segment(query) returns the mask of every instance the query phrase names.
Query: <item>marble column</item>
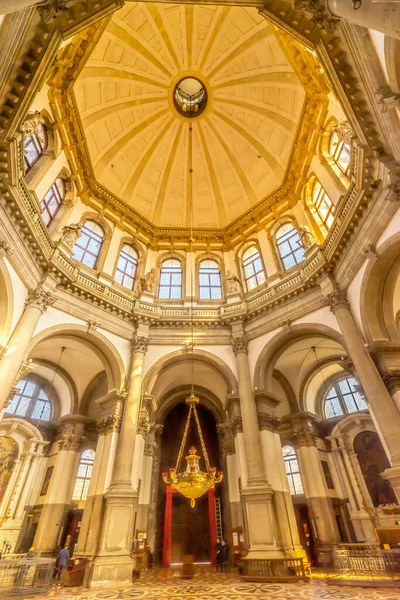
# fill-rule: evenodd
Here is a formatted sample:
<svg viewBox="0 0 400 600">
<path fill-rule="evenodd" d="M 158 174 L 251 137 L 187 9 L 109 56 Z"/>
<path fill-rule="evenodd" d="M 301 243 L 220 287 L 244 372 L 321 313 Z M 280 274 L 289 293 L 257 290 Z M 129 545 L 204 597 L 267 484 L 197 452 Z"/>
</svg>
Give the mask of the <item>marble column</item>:
<svg viewBox="0 0 400 600">
<path fill-rule="evenodd" d="M 0 411 L 8 400 L 11 389 L 17 383 L 16 379 L 18 375 L 21 365 L 26 358 L 32 337 L 41 316 L 48 306 L 55 302 L 55 298 L 45 291 L 40 286 L 35 289 L 30 291 L 27 298 L 24 311 L 16 326 L 8 342 L 6 351 L 0 363 L 0 379 L 1 383 L 0 392 Z"/>
<path fill-rule="evenodd" d="M 117 444 L 116 454 L 111 484 L 105 495 L 106 505 L 101 538 L 99 552 L 92 565 L 91 587 L 102 586 L 109 582 L 118 581 L 126 584 L 131 582 L 132 570 L 132 561 L 131 554 L 134 531 L 134 524 L 135 510 L 138 500 L 138 491 L 132 488 L 132 476 L 138 420 L 141 397 L 144 358 L 148 345 L 148 338 L 137 334 L 132 342 L 132 355 L 129 385 L 124 405 L 122 422 Z"/>
<path fill-rule="evenodd" d="M 248 346 L 246 338 L 242 336 L 233 338 L 232 343 L 233 351 L 236 357 L 240 402 L 241 420 L 243 431 L 247 472 L 247 481 L 241 491 L 241 497 L 244 509 L 247 539 L 249 550 L 246 559 L 265 558 L 276 556 L 282 556 L 282 549 L 277 546 L 276 523 L 276 516 L 273 509 L 272 500 L 273 491 L 266 478 L 258 426 L 257 411 L 253 392 L 248 359 Z"/>
<path fill-rule="evenodd" d="M 85 426 L 89 419 L 80 415 L 66 415 L 58 421 L 58 434 L 52 450 L 58 449 L 53 471 L 48 490 L 44 500 L 38 526 L 34 540 L 34 545 L 37 551 L 43 554 L 51 555 L 57 551 L 60 534 L 64 523 L 65 516 L 71 501 L 82 444 L 84 440 L 84 432 Z"/>
<path fill-rule="evenodd" d="M 354 365 L 359 380 L 364 390 L 369 404 L 388 453 L 392 468 L 386 470 L 385 475 L 391 483 L 400 503 L 400 445 L 399 441 L 400 421 L 400 414 L 381 377 L 365 345 L 361 334 L 352 314 L 346 294 L 339 289 L 335 289 L 328 297 L 331 309 L 337 319 L 349 355 Z"/>
</svg>

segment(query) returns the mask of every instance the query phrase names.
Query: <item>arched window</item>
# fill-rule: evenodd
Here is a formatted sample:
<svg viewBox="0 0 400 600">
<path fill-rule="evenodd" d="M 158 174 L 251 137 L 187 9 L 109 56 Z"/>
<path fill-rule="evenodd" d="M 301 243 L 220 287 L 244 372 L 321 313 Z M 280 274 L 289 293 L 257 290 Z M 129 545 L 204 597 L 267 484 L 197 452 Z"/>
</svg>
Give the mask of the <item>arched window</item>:
<svg viewBox="0 0 400 600">
<path fill-rule="evenodd" d="M 17 385 L 18 392 L 13 397 L 5 410 L 6 414 L 12 414 L 16 416 L 25 417 L 45 421 L 50 421 L 52 416 L 52 403 L 42 386 L 37 382 L 27 379 L 21 379 Z"/>
<path fill-rule="evenodd" d="M 133 289 L 138 263 L 138 253 L 131 245 L 124 245 L 121 250 L 118 261 L 114 277 L 114 281 L 131 290 Z"/>
<path fill-rule="evenodd" d="M 289 269 L 305 260 L 305 250 L 297 230 L 289 221 L 280 227 L 276 232 L 275 237 L 278 251 L 282 261 L 285 270 Z"/>
<path fill-rule="evenodd" d="M 56 215 L 65 197 L 65 184 L 63 178 L 57 178 L 47 193 L 44 197 L 40 205 L 43 220 L 48 227 Z"/>
<path fill-rule="evenodd" d="M 207 259 L 200 262 L 199 269 L 199 295 L 200 299 L 208 299 L 217 300 L 222 298 L 221 276 L 218 261 Z"/>
<path fill-rule="evenodd" d="M 312 205 L 317 215 L 320 227 L 328 232 L 334 221 L 335 206 L 318 180 L 316 178 L 312 190 Z"/>
<path fill-rule="evenodd" d="M 103 229 L 94 221 L 88 220 L 81 229 L 81 234 L 77 241 L 73 247 L 73 252 L 72 257 L 78 261 L 91 268 L 95 268 L 101 249 L 103 243 L 104 233 Z"/>
<path fill-rule="evenodd" d="M 88 492 L 89 485 L 92 474 L 93 467 L 95 456 L 95 451 L 91 449 L 88 449 L 82 452 L 80 460 L 76 479 L 73 494 L 72 499 L 76 501 L 86 500 Z"/>
<path fill-rule="evenodd" d="M 327 418 L 335 417 L 368 409 L 368 406 L 363 396 L 358 390 L 359 385 L 357 381 L 354 377 L 349 377 L 335 382 L 329 389 L 325 397 L 325 414 Z"/>
<path fill-rule="evenodd" d="M 266 278 L 263 266 L 259 252 L 256 246 L 252 245 L 242 254 L 242 264 L 247 292 L 259 286 L 265 282 Z"/>
<path fill-rule="evenodd" d="M 167 259 L 162 264 L 159 287 L 159 298 L 166 299 L 182 299 L 182 270 L 180 261 L 176 259 Z"/>
<path fill-rule="evenodd" d="M 351 150 L 351 146 L 350 142 L 343 137 L 338 135 L 338 133 L 334 130 L 331 135 L 329 143 L 329 153 L 331 157 L 335 163 L 343 173 L 347 175 L 349 171 L 350 166 Z"/>
<path fill-rule="evenodd" d="M 293 447 L 288 445 L 284 445 L 282 449 L 285 467 L 291 495 L 304 494 L 303 486 L 298 464 L 296 453 Z"/>
<path fill-rule="evenodd" d="M 48 137 L 46 128 L 43 124 L 39 124 L 35 129 L 35 131 L 24 140 L 24 166 L 25 174 L 32 168 L 46 149 L 48 144 Z"/>
</svg>

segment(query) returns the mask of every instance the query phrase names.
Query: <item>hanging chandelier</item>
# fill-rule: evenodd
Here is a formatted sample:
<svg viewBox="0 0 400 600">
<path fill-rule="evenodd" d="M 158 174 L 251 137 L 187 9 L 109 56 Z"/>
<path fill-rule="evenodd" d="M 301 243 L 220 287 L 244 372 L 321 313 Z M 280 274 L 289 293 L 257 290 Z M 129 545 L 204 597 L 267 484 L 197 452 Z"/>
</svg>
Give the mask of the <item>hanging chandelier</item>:
<svg viewBox="0 0 400 600">
<path fill-rule="evenodd" d="M 191 384 L 191 394 L 186 400 L 189 410 L 184 432 L 175 468 L 170 468 L 168 473 L 164 472 L 162 475 L 165 483 L 182 494 L 186 498 L 190 499 L 190 506 L 193 508 L 197 499 L 210 490 L 214 489 L 216 484 L 222 481 L 223 473 L 217 471 L 215 467 L 210 467 L 207 451 L 204 441 L 196 407 L 200 402 L 194 393 L 193 358 L 192 355 Z M 206 471 L 201 471 L 199 463 L 201 456 L 197 454 L 197 450 L 193 445 L 189 449 L 189 453 L 185 458 L 187 462 L 186 470 L 179 471 L 186 444 L 189 429 L 192 415 L 196 423 L 201 449 L 205 463 Z M 191 256 L 193 252 L 193 203 L 191 191 L 193 186 L 189 186 L 190 213 L 190 244 Z M 190 314 L 191 334 L 191 351 L 193 356 L 194 349 L 193 318 L 193 270 L 192 268 L 191 281 L 191 310 Z M 189 176 L 191 176 L 193 171 L 192 166 L 192 127 L 189 125 Z"/>
</svg>

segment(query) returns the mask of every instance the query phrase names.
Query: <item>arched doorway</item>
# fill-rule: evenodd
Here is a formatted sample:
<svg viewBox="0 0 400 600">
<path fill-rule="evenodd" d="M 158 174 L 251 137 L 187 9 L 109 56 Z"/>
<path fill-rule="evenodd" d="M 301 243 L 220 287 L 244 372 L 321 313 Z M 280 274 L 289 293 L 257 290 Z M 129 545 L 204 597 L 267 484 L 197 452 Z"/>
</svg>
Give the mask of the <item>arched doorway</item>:
<svg viewBox="0 0 400 600">
<path fill-rule="evenodd" d="M 215 507 L 212 497 L 205 495 L 196 501 L 196 506 L 192 509 L 187 499 L 176 492 L 172 494 L 172 502 L 170 556 L 170 564 L 181 563 L 184 555 L 191 554 L 195 556 L 195 561 L 204 563 L 211 562 L 216 535 L 215 522 Z M 161 440 L 160 473 L 158 485 L 156 551 L 155 561 L 159 564 L 163 563 L 163 552 L 165 552 L 165 524 L 167 488 L 160 475 L 175 466 L 188 414 L 188 406 L 183 402 L 179 402 L 167 413 L 164 423 Z M 200 404 L 197 408 L 201 427 L 211 466 L 215 466 L 218 471 L 222 469 L 217 431 L 217 424 L 214 416 L 210 410 Z M 195 446 L 200 454 L 200 443 L 193 419 L 188 433 L 184 456 L 188 455 L 188 450 L 191 445 Z M 217 487 L 215 493 L 217 500 L 218 518 L 221 514 L 220 507 L 222 490 Z M 186 468 L 186 462 L 183 458 L 181 468 Z M 200 466 L 204 470 L 204 461 L 200 460 Z"/>
</svg>

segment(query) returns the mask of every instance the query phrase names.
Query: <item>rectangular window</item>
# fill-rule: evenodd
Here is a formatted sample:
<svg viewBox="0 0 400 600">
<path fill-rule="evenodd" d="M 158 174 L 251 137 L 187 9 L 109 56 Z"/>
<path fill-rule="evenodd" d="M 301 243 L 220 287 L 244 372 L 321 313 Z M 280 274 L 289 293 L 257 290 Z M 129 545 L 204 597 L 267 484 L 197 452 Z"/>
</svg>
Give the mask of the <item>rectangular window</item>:
<svg viewBox="0 0 400 600">
<path fill-rule="evenodd" d="M 45 476 L 40 494 L 40 496 L 44 496 L 46 495 L 48 491 L 49 485 L 52 475 L 54 468 L 54 466 L 49 466 L 46 471 Z"/>
<path fill-rule="evenodd" d="M 335 489 L 328 462 L 321 459 L 321 463 L 325 478 L 326 484 L 328 489 Z"/>
</svg>

